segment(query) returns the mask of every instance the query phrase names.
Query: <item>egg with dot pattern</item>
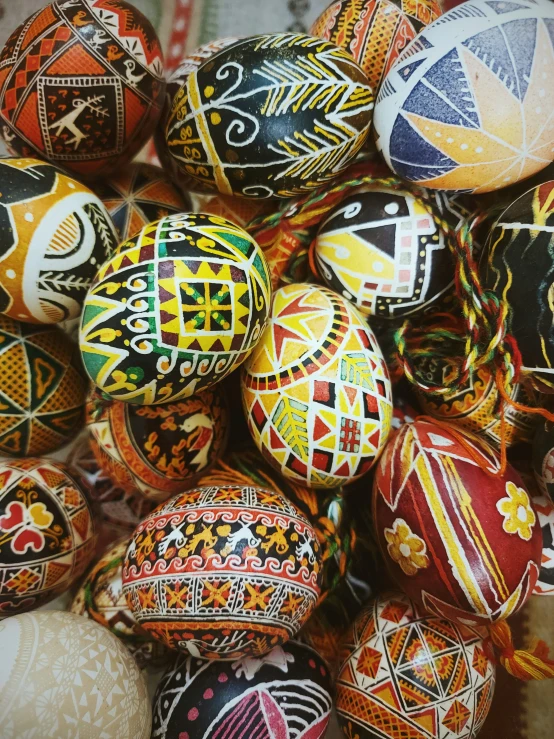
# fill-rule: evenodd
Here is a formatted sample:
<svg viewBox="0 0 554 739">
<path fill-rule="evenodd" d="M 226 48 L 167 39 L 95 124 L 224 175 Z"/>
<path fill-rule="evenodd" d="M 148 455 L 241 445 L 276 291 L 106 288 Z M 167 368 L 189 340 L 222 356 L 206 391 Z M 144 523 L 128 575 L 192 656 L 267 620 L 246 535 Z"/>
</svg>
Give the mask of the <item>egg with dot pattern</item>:
<svg viewBox="0 0 554 739">
<path fill-rule="evenodd" d="M 137 235 L 120 246 L 112 258 L 102 266 L 85 300 L 81 326 L 81 349 L 84 365 L 93 382 L 104 392 L 115 399 L 146 405 L 170 402 L 185 398 L 220 381 L 244 361 L 256 345 L 266 324 L 271 298 L 269 270 L 261 249 L 245 231 L 222 218 L 203 214 L 177 214 L 145 226 Z"/>
</svg>

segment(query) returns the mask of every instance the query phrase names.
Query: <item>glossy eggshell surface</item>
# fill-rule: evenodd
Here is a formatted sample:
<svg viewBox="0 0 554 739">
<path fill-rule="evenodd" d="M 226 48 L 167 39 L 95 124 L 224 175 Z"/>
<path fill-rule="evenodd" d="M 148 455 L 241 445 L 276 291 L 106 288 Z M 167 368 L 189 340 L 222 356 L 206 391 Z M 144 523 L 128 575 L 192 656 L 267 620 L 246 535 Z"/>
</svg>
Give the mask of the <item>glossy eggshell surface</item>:
<svg viewBox="0 0 554 739">
<path fill-rule="evenodd" d="M 350 54 L 360 65 L 366 74 L 373 91 L 377 93 L 386 74 L 404 49 L 422 29 L 438 17 L 441 13 L 440 5 L 432 0 L 419 0 L 415 3 L 408 0 L 334 0 L 309 29 L 311 34 L 332 42 Z"/>
<path fill-rule="evenodd" d="M 402 589 L 414 600 L 436 615 L 465 624 L 472 623 L 486 625 L 508 617 L 522 607 L 531 593 L 538 577 L 541 559 L 542 539 L 537 514 L 518 474 L 509 464 L 503 474 L 489 474 L 500 470 L 500 457 L 485 441 L 453 425 L 419 420 L 401 427 L 391 438 L 376 469 L 373 496 L 374 526 L 389 570 Z"/>
<path fill-rule="evenodd" d="M 482 193 L 509 186 L 543 169 L 554 159 L 554 92 L 547 79 L 554 71 L 554 41 L 550 29 L 554 16 L 554 6 L 547 0 L 525 0 L 510 3 L 470 0 L 444 14 L 419 33 L 390 70 L 382 86 L 376 103 L 374 120 L 377 145 L 391 169 L 402 178 L 426 187 Z"/>
<path fill-rule="evenodd" d="M 390 318 L 414 314 L 430 305 L 454 284 L 454 265 L 450 250 L 429 209 L 421 202 L 408 193 L 382 189 L 363 191 L 342 200 L 330 213 L 320 227 L 316 240 L 314 255 L 318 269 L 327 285 L 350 301 L 364 314 Z"/>
<path fill-rule="evenodd" d="M 492 290 L 505 301 L 509 309 L 508 319 L 510 332 L 516 340 L 520 352 L 524 371 L 531 373 L 545 392 L 554 393 L 554 338 L 551 288 L 554 277 L 554 235 L 552 229 L 554 225 L 554 207 L 552 201 L 554 190 L 554 181 L 549 181 L 530 190 L 520 197 L 501 214 L 491 231 L 481 257 L 480 266 L 483 286 Z"/>
<path fill-rule="evenodd" d="M 160 501 L 194 486 L 199 476 L 207 471 L 223 452 L 227 441 L 229 420 L 227 406 L 221 390 L 217 386 L 182 401 L 155 406 L 139 406 L 119 401 L 105 401 L 94 393 L 87 405 L 87 424 L 91 434 L 91 445 L 99 465 L 110 478 L 129 493 L 137 490 L 150 499 Z"/>
<path fill-rule="evenodd" d="M 255 487 L 213 486 L 189 491 L 164 503 L 138 525 L 127 552 L 123 572 L 124 592 L 138 622 L 153 636 L 171 648 L 185 650 L 195 657 L 232 660 L 247 656 L 258 657 L 292 637 L 309 617 L 316 604 L 320 591 L 321 555 L 314 529 L 294 505 L 281 494 Z"/>
<path fill-rule="evenodd" d="M 44 459 L 27 459 L 18 461 L 0 463 L 0 617 L 16 614 L 36 608 L 48 602 L 69 588 L 83 573 L 94 553 L 96 541 L 96 527 L 90 503 L 85 492 L 66 466 Z"/>
<path fill-rule="evenodd" d="M 476 739 L 490 710 L 495 688 L 496 668 L 490 658 L 485 641 L 487 630 L 463 626 L 426 614 L 406 597 L 398 593 L 382 596 L 370 602 L 355 621 L 343 641 L 344 661 L 336 684 L 336 707 L 339 723 L 346 736 L 361 739 L 376 739 L 386 736 L 411 737 L 419 739 L 445 739 L 451 737 Z"/>
<path fill-rule="evenodd" d="M 58 0 L 40 10 L 10 36 L 0 56 L 0 117 L 4 139 L 11 150 L 21 156 L 38 155 L 82 176 L 104 176 L 136 155 L 151 135 L 161 112 L 165 87 L 163 56 L 155 31 L 148 19 L 130 3 L 123 0 Z"/>
<path fill-rule="evenodd" d="M 86 382 L 81 369 L 77 363 L 78 347 L 61 331 L 51 326 L 35 326 L 14 321 L 4 316 L 0 316 L 0 455 L 32 457 L 54 451 L 74 438 L 82 423 L 86 392 Z"/>
<path fill-rule="evenodd" d="M 242 381 L 243 404 L 251 433 L 260 451 L 286 478 L 316 488 L 328 488 L 351 482 L 369 471 L 386 442 L 391 426 L 392 402 L 389 375 L 381 351 L 371 330 L 359 312 L 343 298 L 330 290 L 307 284 L 291 284 L 276 291 L 269 323 L 258 345 L 245 365 Z"/>
<path fill-rule="evenodd" d="M 2 184 L 0 197 L 0 261 L 0 312 L 15 320 L 39 324 L 57 323 L 80 316 L 82 303 L 99 267 L 112 253 L 118 242 L 116 231 L 102 202 L 91 190 L 50 164 L 33 159 L 8 159 L 0 160 L 0 180 Z"/>
<path fill-rule="evenodd" d="M 117 637 L 95 622 L 74 614 L 58 611 L 45 611 L 20 615 L 0 622 L 0 648 L 2 655 L 0 670 L 0 719 L 3 739 L 31 739 L 38 736 L 68 739 L 85 736 L 89 739 L 104 739 L 108 736 L 129 739 L 149 739 L 151 727 L 151 709 L 145 680 L 133 658 Z"/>
<path fill-rule="evenodd" d="M 298 33 L 276 33 L 243 39 L 207 60 L 199 69 L 191 72 L 175 97 L 166 129 L 167 145 L 180 170 L 198 180 L 201 184 L 228 196 L 234 194 L 254 198 L 291 197 L 324 184 L 342 171 L 355 156 L 367 138 L 372 117 L 373 97 L 367 78 L 352 57 L 328 42 Z"/>
<path fill-rule="evenodd" d="M 297 735 L 309 739 L 322 739 L 329 723 L 332 706 L 332 688 L 327 666 L 315 651 L 297 642 L 289 641 L 285 645 L 273 648 L 269 653 L 259 658 L 245 657 L 234 662 L 214 663 L 199 660 L 189 656 L 180 656 L 162 677 L 154 701 L 152 739 L 215 738 L 219 732 L 230 739 L 257 739 L 276 736 L 288 737 Z"/>
<path fill-rule="evenodd" d="M 167 217 L 144 228 L 138 235 L 121 245 L 114 256 L 101 268 L 85 302 L 81 326 L 81 350 L 85 368 L 95 384 L 112 398 L 144 405 L 174 402 L 217 383 L 244 361 L 259 339 L 267 320 L 271 295 L 269 271 L 261 249 L 245 231 L 222 218 L 201 214 L 182 214 Z"/>
<path fill-rule="evenodd" d="M 103 202 L 117 230 L 120 243 L 132 237 L 147 225 L 168 215 L 191 211 L 191 199 L 186 197 L 173 185 L 163 169 L 149 164 L 137 163 L 124 169 L 124 171 L 96 186 L 95 190 Z"/>
</svg>

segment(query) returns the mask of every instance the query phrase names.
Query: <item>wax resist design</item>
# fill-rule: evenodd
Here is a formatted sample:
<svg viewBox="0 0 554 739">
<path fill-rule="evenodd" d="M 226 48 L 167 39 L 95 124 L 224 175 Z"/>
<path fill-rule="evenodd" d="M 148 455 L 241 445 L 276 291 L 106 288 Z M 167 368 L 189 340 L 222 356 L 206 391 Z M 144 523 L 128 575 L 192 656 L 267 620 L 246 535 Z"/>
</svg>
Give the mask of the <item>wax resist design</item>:
<svg viewBox="0 0 554 739">
<path fill-rule="evenodd" d="M 259 657 L 293 636 L 310 616 L 320 592 L 321 555 L 315 532 L 303 515 L 281 494 L 258 488 L 230 486 L 198 488 L 179 495 L 159 507 L 137 527 L 126 555 L 123 573 L 123 587 L 129 604 L 139 624 L 153 636 L 172 648 L 186 651 L 195 657 L 233 660 L 246 656 Z"/>
<path fill-rule="evenodd" d="M 408 193 L 386 190 L 372 190 L 358 193 L 341 201 L 331 212 L 322 224 L 318 233 L 314 252 L 318 269 L 327 284 L 357 306 L 362 313 L 388 318 L 413 314 L 427 307 L 454 285 L 454 268 L 452 256 L 443 235 L 436 225 L 430 210 Z"/>
<path fill-rule="evenodd" d="M 352 55 L 367 75 L 372 89 L 376 94 L 391 67 L 406 47 L 421 30 L 441 14 L 440 5 L 432 0 L 342 0 L 335 0 L 319 17 L 311 27 L 310 34 L 332 42 Z"/>
<path fill-rule="evenodd" d="M 96 538 L 96 531 L 91 506 L 84 491 L 65 466 L 48 460 L 28 459 L 0 464 L 0 618 L 36 608 L 46 603 L 68 588 L 84 571 L 94 553 Z"/>
<path fill-rule="evenodd" d="M 206 739 L 277 736 L 322 739 L 327 729 L 332 708 L 331 685 L 328 669 L 316 650 L 289 640 L 285 645 L 275 647 L 261 658 L 247 657 L 226 663 L 202 661 L 186 655 L 179 656 L 161 679 L 154 701 L 152 739 L 172 739 L 180 734 Z"/>
<path fill-rule="evenodd" d="M 138 406 L 118 401 L 106 401 L 94 394 L 87 405 L 87 423 L 91 433 L 91 445 L 98 464 L 115 483 L 130 493 L 136 490 L 150 499 L 161 501 L 194 485 L 200 474 L 204 473 L 223 454 L 228 434 L 228 413 L 226 403 L 219 388 L 215 387 L 183 401 L 155 406 Z"/>
<path fill-rule="evenodd" d="M 533 442 L 533 470 L 536 482 L 542 495 L 549 497 L 554 501 L 554 424 L 541 420 L 536 432 Z"/>
<path fill-rule="evenodd" d="M 86 391 L 86 382 L 77 363 L 77 348 L 64 333 L 53 327 L 34 326 L 13 321 L 4 316 L 0 316 L 0 453 L 12 456 L 34 456 L 54 451 L 74 437 L 82 422 Z"/>
<path fill-rule="evenodd" d="M 144 228 L 137 236 L 120 246 L 113 258 L 101 268 L 85 302 L 81 328 L 81 348 L 84 364 L 93 382 L 113 398 L 148 405 L 182 399 L 221 380 L 246 359 L 258 340 L 266 323 L 271 295 L 269 271 L 261 250 L 246 232 L 222 218 L 200 214 L 182 214 L 167 217 Z"/>
<path fill-rule="evenodd" d="M 425 614 L 405 596 L 399 593 L 380 597 L 370 603 L 358 617 L 343 641 L 344 661 L 337 681 L 336 692 L 336 706 L 339 722 L 346 736 L 366 739 L 387 736 L 411 739 L 475 739 L 483 726 L 491 706 L 495 688 L 496 670 L 487 653 L 485 644 L 486 630 L 457 625 Z"/>
<path fill-rule="evenodd" d="M 546 167 L 554 159 L 554 92 L 543 77 L 554 69 L 554 7 L 548 2 L 523 0 L 509 4 L 471 0 L 441 16 L 415 38 L 392 67 L 380 90 L 375 109 L 375 128 L 378 144 L 388 165 L 402 178 L 426 187 L 482 193 L 505 187 L 528 177 Z"/>
<path fill-rule="evenodd" d="M 14 319 L 32 323 L 57 323 L 80 315 L 82 302 L 98 268 L 111 254 L 117 245 L 117 235 L 105 208 L 97 196 L 87 188 L 52 165 L 33 159 L 0 159 L 0 178 L 2 185 L 0 196 L 0 312 Z"/>
<path fill-rule="evenodd" d="M 433 614 L 464 624 L 486 625 L 506 618 L 520 609 L 531 594 L 538 577 L 541 559 L 542 539 L 537 514 L 517 472 L 509 464 L 504 474 L 490 475 L 487 470 L 498 473 L 501 458 L 485 441 L 455 426 L 422 420 L 401 427 L 391 438 L 376 469 L 373 496 L 374 523 L 383 554 L 395 579 L 407 594 Z"/>
<path fill-rule="evenodd" d="M 138 163 L 127 167 L 125 171 L 96 187 L 96 191 L 103 202 L 117 230 L 120 242 L 126 241 L 137 234 L 143 227 L 168 215 L 191 211 L 191 201 L 176 189 L 162 169 L 148 164 Z"/>
<path fill-rule="evenodd" d="M 371 330 L 357 311 L 344 299 L 327 289 L 305 284 L 294 284 L 280 289 L 275 295 L 270 322 L 256 349 L 246 364 L 242 380 L 243 403 L 250 430 L 257 445 L 267 459 L 286 477 L 313 487 L 332 487 L 353 481 L 368 471 L 383 447 L 390 431 L 392 408 L 390 380 L 382 354 Z"/>
<path fill-rule="evenodd" d="M 331 44 L 305 35 L 289 33 L 255 36 L 240 41 L 209 59 L 197 71 L 192 71 L 175 97 L 166 130 L 168 149 L 182 171 L 198 180 L 203 185 L 227 195 L 235 194 L 250 197 L 290 197 L 324 184 L 341 172 L 355 156 L 367 138 L 372 115 L 373 97 L 367 78 L 350 56 Z"/>
<path fill-rule="evenodd" d="M 154 29 L 146 18 L 129 3 L 119 0 L 59 0 L 38 11 L 11 35 L 0 57 L 0 115 L 3 137 L 10 149 L 25 157 L 36 153 L 81 175 L 105 175 L 138 152 L 151 134 L 161 112 L 165 87 L 163 57 Z"/>
<path fill-rule="evenodd" d="M 538 520 L 542 532 L 543 544 L 540 573 L 533 592 L 534 595 L 554 595 L 554 503 L 549 497 L 538 496 L 533 498 L 533 503 L 537 512 Z"/>
</svg>

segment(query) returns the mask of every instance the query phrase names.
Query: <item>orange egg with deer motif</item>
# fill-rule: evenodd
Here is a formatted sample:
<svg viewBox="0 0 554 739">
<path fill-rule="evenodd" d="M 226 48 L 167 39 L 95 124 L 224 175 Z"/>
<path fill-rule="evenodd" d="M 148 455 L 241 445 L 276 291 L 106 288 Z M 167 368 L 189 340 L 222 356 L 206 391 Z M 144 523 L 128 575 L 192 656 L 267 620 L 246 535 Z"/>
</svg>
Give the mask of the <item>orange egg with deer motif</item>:
<svg viewBox="0 0 554 739">
<path fill-rule="evenodd" d="M 539 574 L 542 550 L 542 536 L 537 513 L 529 494 L 516 470 L 509 465 L 502 472 L 500 456 L 485 440 L 453 424 L 423 419 L 402 426 L 390 439 L 376 469 L 373 493 L 373 515 L 375 531 L 391 574 L 407 595 L 434 615 L 467 625 L 491 625 L 519 611 L 532 593 Z"/>
</svg>

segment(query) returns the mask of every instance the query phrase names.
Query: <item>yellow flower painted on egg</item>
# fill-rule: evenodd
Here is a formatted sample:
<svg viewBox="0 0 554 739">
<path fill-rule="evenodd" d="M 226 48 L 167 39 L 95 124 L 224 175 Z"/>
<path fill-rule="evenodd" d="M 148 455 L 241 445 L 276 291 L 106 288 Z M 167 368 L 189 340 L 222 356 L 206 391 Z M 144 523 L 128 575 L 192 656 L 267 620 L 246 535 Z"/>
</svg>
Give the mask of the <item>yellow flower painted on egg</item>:
<svg viewBox="0 0 554 739">
<path fill-rule="evenodd" d="M 413 576 L 421 569 L 426 569 L 429 565 L 429 559 L 426 553 L 426 544 L 420 537 L 413 533 L 407 523 L 402 519 L 398 519 L 394 521 L 392 529 L 385 529 L 384 534 L 387 544 L 388 553 L 392 560 L 398 564 L 406 575 Z"/>
<path fill-rule="evenodd" d="M 536 522 L 536 515 L 531 505 L 530 499 L 526 491 L 510 481 L 506 485 L 507 497 L 500 499 L 497 503 L 497 509 L 504 517 L 503 528 L 506 533 L 511 534 L 516 534 L 525 541 L 529 541 L 532 536 L 534 526 Z"/>
</svg>

